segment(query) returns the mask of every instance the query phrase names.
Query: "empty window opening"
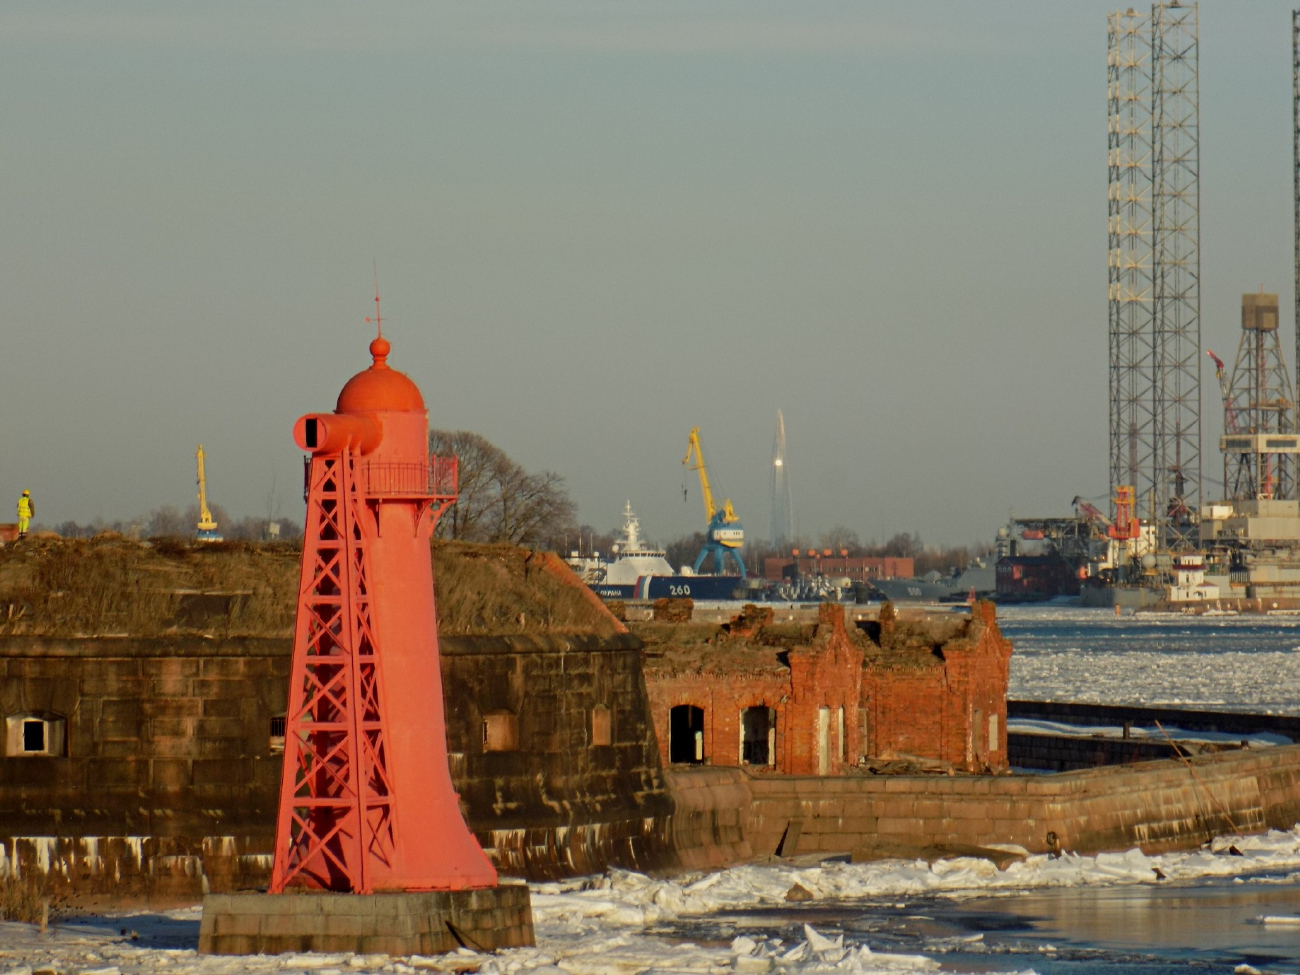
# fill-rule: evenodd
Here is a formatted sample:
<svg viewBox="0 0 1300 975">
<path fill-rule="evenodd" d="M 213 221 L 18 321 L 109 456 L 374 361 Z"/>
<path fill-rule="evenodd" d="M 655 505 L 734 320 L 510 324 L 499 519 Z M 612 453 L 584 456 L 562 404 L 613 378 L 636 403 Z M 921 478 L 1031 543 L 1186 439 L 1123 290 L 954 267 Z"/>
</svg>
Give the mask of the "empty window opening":
<svg viewBox="0 0 1300 975">
<path fill-rule="evenodd" d="M 499 751 L 513 751 L 518 749 L 518 716 L 507 710 L 496 710 L 483 715 L 483 748 L 484 752 Z"/>
<path fill-rule="evenodd" d="M 62 756 L 66 754 L 66 720 L 63 716 L 48 712 L 29 712 L 24 714 L 13 715 L 6 718 L 6 740 L 5 755 L 17 757 Z"/>
<path fill-rule="evenodd" d="M 974 711 L 970 736 L 973 740 L 974 760 L 981 761 L 985 757 L 986 753 L 983 748 L 983 740 L 981 735 L 981 731 L 984 724 L 984 714 L 982 709 L 975 709 Z"/>
<path fill-rule="evenodd" d="M 612 723 L 610 710 L 602 704 L 598 704 L 592 709 L 591 718 L 591 745 L 596 746 L 606 746 L 612 744 Z"/>
<path fill-rule="evenodd" d="M 994 714 L 990 714 L 988 720 L 989 748 L 989 752 L 993 753 L 998 751 L 999 739 L 999 726 L 998 715 Z"/>
<path fill-rule="evenodd" d="M 741 713 L 742 743 L 742 764 L 769 766 L 774 764 L 775 711 L 765 706 L 756 706 L 743 709 Z"/>
<path fill-rule="evenodd" d="M 308 418 L 305 424 L 305 434 L 306 448 L 313 449 L 317 447 L 319 442 L 318 435 L 318 420 L 314 418 Z"/>
<path fill-rule="evenodd" d="M 703 762 L 704 756 L 703 740 L 704 726 L 704 709 L 691 705 L 677 705 L 670 710 L 670 762 L 677 763 L 698 764 Z"/>
<path fill-rule="evenodd" d="M 23 747 L 23 752 L 46 752 L 46 726 L 43 720 L 28 719 L 23 721 L 22 727 Z"/>
<path fill-rule="evenodd" d="M 818 775 L 828 775 L 830 771 L 830 708 L 826 706 L 821 706 L 818 711 L 817 721 L 818 761 Z"/>
<path fill-rule="evenodd" d="M 837 709 L 836 722 L 839 759 L 841 763 L 845 762 L 847 755 L 846 731 L 845 718 L 845 710 L 842 705 Z"/>
<path fill-rule="evenodd" d="M 271 716 L 269 727 L 269 751 L 273 754 L 283 753 L 285 746 L 286 729 L 287 719 L 285 715 Z"/>
</svg>

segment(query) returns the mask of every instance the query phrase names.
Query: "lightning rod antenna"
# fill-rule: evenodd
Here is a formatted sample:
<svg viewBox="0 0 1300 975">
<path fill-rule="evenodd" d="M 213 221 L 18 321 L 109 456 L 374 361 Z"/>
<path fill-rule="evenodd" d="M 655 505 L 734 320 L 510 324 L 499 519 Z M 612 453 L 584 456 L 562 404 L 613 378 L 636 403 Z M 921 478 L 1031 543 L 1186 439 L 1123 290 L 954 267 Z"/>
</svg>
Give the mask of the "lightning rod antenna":
<svg viewBox="0 0 1300 975">
<path fill-rule="evenodd" d="M 375 298 L 376 311 L 374 318 L 366 317 L 366 322 L 376 324 L 378 336 L 382 338 L 382 317 L 380 309 L 380 297 L 377 276 L 377 262 L 372 260 L 372 267 L 374 276 Z"/>
</svg>

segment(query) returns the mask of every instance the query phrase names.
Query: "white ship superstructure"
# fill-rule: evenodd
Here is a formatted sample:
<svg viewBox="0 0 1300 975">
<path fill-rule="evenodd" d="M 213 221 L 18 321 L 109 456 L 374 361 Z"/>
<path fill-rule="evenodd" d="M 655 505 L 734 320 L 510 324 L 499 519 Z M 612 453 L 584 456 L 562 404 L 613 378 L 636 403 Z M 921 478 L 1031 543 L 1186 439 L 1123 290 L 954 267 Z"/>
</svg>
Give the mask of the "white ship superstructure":
<svg viewBox="0 0 1300 975">
<path fill-rule="evenodd" d="M 623 535 L 615 545 L 612 553 L 618 557 L 606 567 L 604 582 L 611 585 L 635 585 L 638 579 L 645 576 L 674 575 L 674 569 L 668 561 L 665 552 L 647 545 L 640 536 L 639 521 L 631 508 L 629 500 L 625 506 L 624 516 L 625 520 Z"/>
<path fill-rule="evenodd" d="M 622 535 L 613 546 L 610 559 L 603 559 L 598 555 L 582 556 L 575 552 L 567 561 L 584 582 L 592 586 L 621 586 L 634 587 L 639 578 L 653 576 L 673 576 L 675 572 L 664 551 L 648 545 L 641 536 L 639 522 L 628 501 L 624 511 L 625 522 Z"/>
</svg>

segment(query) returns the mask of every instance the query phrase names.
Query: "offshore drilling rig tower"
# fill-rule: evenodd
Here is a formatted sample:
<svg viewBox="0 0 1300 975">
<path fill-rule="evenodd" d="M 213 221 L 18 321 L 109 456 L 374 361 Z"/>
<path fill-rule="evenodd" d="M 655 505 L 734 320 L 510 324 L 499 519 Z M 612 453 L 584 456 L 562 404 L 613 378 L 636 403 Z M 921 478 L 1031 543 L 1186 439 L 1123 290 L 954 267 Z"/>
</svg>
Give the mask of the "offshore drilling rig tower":
<svg viewBox="0 0 1300 975">
<path fill-rule="evenodd" d="M 1198 5 L 1154 4 L 1149 15 L 1129 10 L 1108 15 L 1108 160 L 1110 475 L 1112 497 L 1120 487 L 1133 487 L 1141 520 L 1154 528 L 1155 542 L 1165 551 L 1185 551 L 1197 547 L 1197 518 L 1202 491 L 1200 372 L 1201 368 L 1199 213 L 1199 34 Z"/>
</svg>

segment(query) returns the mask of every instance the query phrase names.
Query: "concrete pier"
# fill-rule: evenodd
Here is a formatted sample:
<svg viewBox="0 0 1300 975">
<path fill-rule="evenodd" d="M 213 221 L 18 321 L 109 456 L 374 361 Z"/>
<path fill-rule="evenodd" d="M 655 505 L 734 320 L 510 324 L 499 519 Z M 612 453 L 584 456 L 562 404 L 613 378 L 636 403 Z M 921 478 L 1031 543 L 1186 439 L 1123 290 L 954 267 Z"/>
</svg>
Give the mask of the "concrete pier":
<svg viewBox="0 0 1300 975">
<path fill-rule="evenodd" d="M 204 900 L 199 946 L 200 953 L 233 955 L 272 954 L 294 951 L 381 953 L 398 956 L 447 952 L 462 947 L 486 951 L 534 944 L 534 933 L 527 885 L 507 882 L 491 888 L 458 891 L 386 892 L 364 895 L 303 890 L 281 894 L 245 893 L 207 895 Z"/>
</svg>

